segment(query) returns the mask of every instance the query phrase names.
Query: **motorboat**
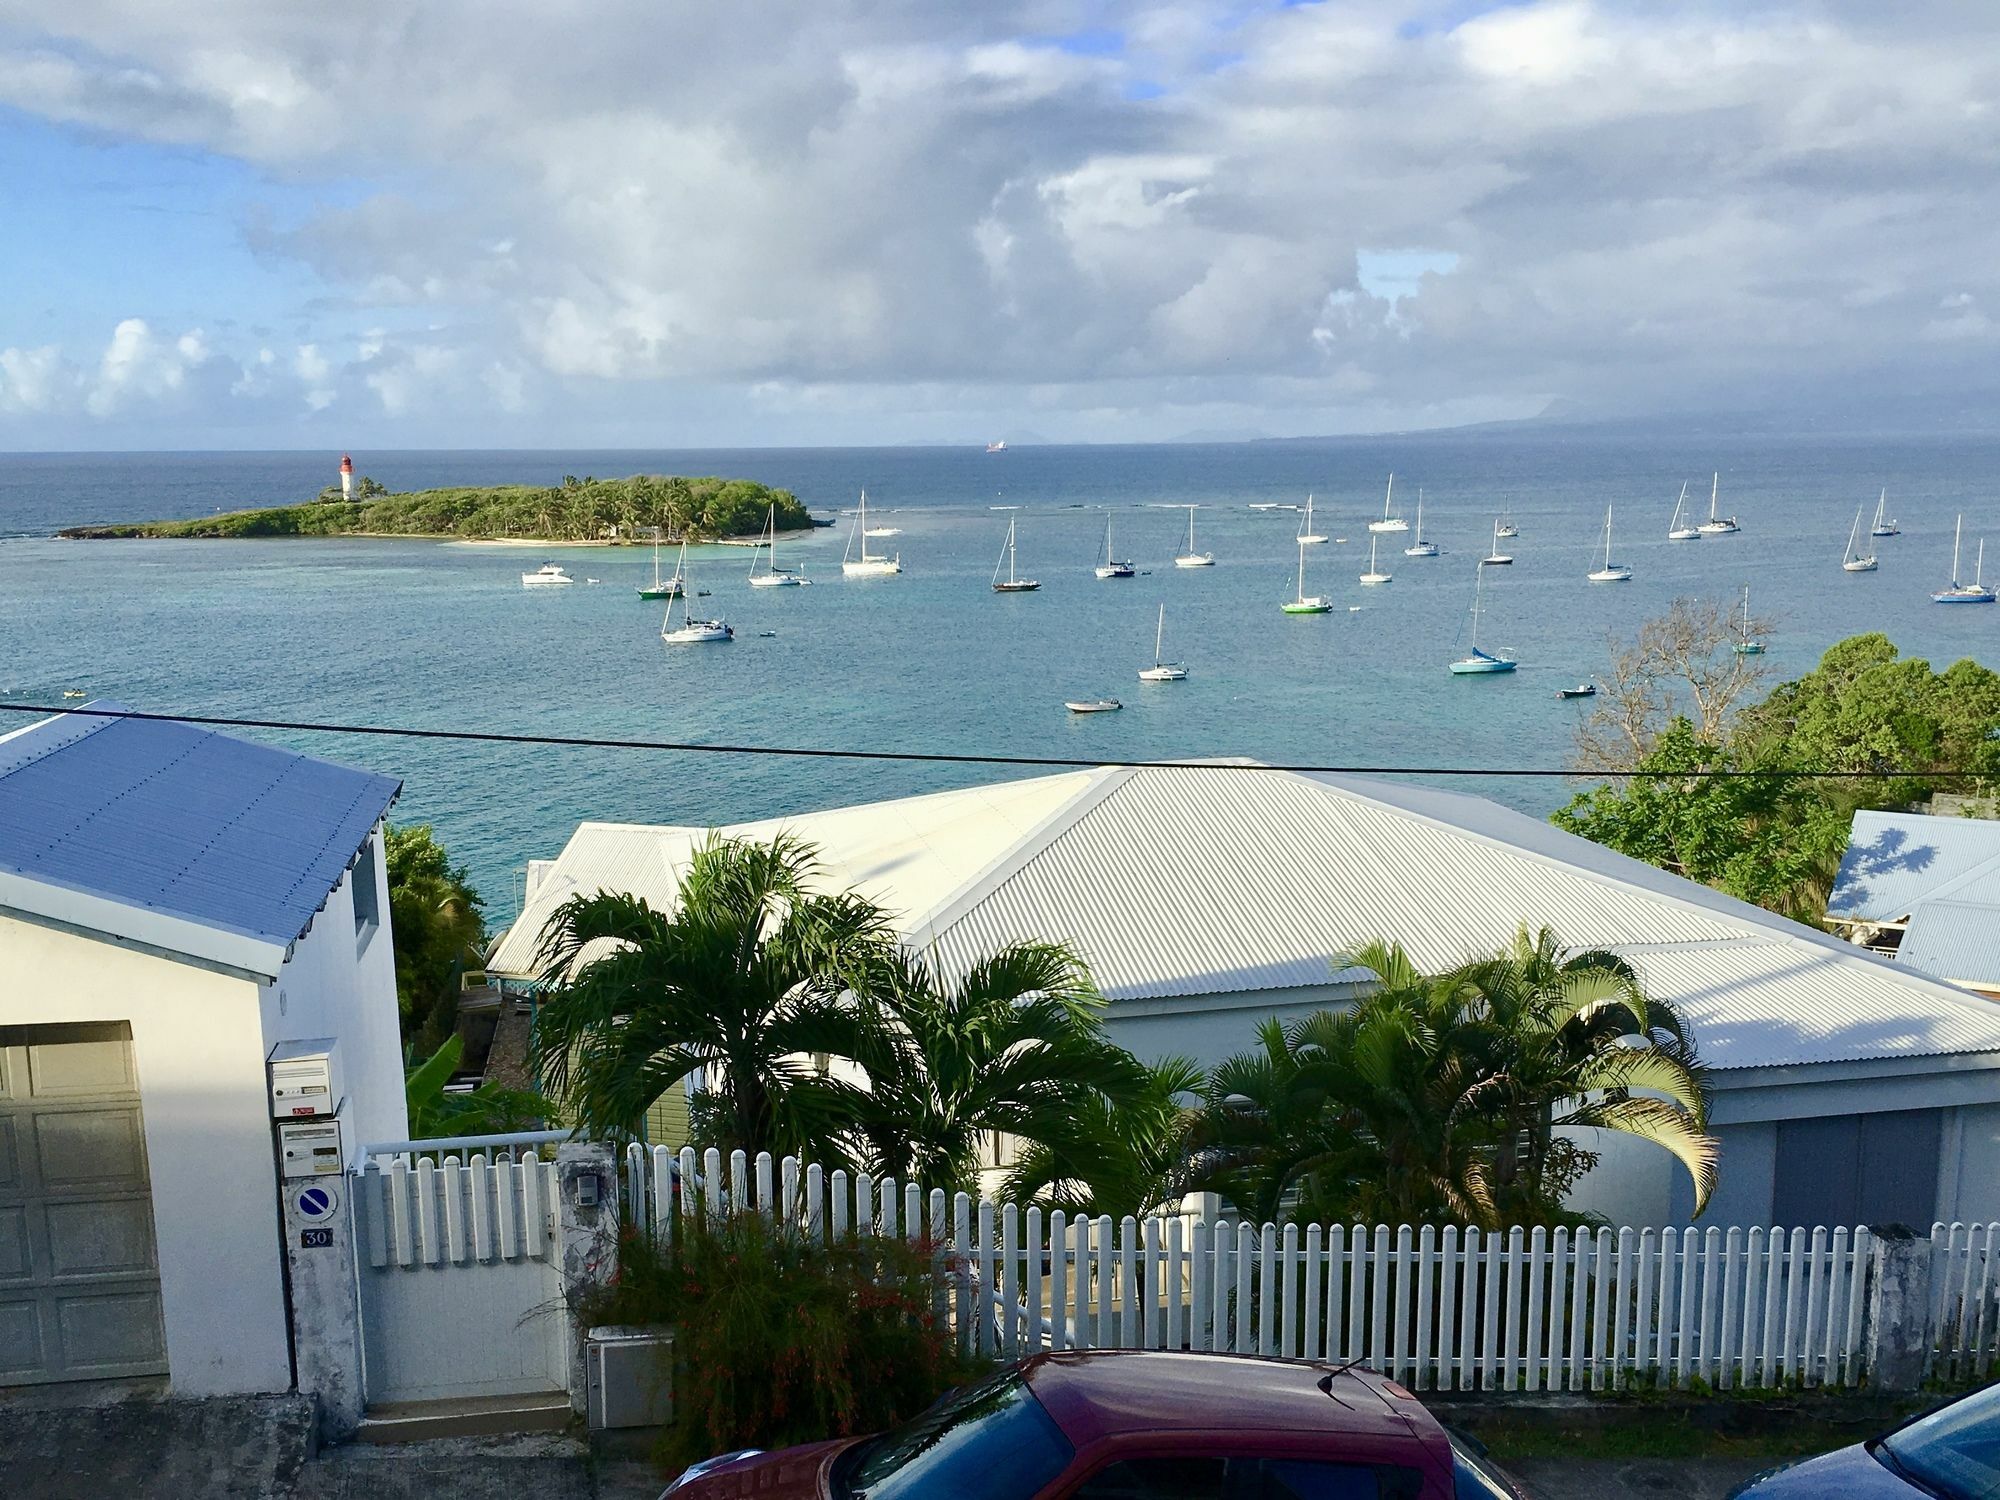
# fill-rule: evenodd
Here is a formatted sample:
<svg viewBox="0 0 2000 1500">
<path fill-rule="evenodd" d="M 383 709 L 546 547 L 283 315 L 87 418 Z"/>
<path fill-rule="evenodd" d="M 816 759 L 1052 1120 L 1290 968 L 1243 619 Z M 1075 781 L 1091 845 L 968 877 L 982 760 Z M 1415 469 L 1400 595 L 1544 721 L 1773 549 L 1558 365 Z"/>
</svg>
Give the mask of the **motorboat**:
<svg viewBox="0 0 2000 1500">
<path fill-rule="evenodd" d="M 532 572 L 525 572 L 520 575 L 523 587 L 541 587 L 572 584 L 577 581 L 558 564 L 551 562 Z"/>
<path fill-rule="evenodd" d="M 1100 698 L 1092 700 L 1066 700 L 1065 707 L 1071 712 L 1077 714 L 1091 714 L 1118 711 L 1122 708 L 1122 703 L 1118 700 L 1110 698 Z"/>
<path fill-rule="evenodd" d="M 1555 692 L 1556 698 L 1565 700 L 1587 698 L 1596 696 L 1598 690 L 1594 684 L 1586 682 L 1573 687 L 1558 688 Z"/>
</svg>

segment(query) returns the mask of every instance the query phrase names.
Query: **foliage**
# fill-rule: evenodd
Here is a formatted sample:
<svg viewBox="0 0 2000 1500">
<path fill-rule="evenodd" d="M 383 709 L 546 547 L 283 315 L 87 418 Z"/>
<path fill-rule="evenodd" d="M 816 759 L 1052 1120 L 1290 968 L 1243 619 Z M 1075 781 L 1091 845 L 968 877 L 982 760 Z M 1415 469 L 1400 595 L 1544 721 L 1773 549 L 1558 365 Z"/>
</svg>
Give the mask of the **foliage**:
<svg viewBox="0 0 2000 1500">
<path fill-rule="evenodd" d="M 363 500 L 390 495 L 387 487 L 371 477 L 358 475 L 354 479 L 352 493 L 355 498 Z M 340 485 L 336 483 L 323 488 L 315 498 L 316 503 L 338 503 L 345 499 Z"/>
<path fill-rule="evenodd" d="M 752 1210 L 719 1218 L 687 1217 L 671 1242 L 626 1233 L 616 1278 L 605 1294 L 582 1309 L 592 1325 L 670 1325 L 675 1329 L 673 1378 L 677 1420 L 662 1431 L 661 1456 L 671 1468 L 740 1448 L 774 1448 L 885 1429 L 913 1417 L 953 1385 L 980 1371 L 960 1357 L 952 1331 L 938 1318 L 942 1272 L 931 1246 L 891 1237 L 857 1236 L 822 1244 L 791 1225 Z"/>
<path fill-rule="evenodd" d="M 1609 954 L 1567 953 L 1546 929 L 1531 937 L 1524 929 L 1506 951 L 1439 975 L 1423 975 L 1399 946 L 1373 943 L 1338 964 L 1376 974 L 1379 984 L 1349 1012 L 1322 1011 L 1288 1027 L 1272 1019 L 1259 1028 L 1257 1050 L 1226 1060 L 1211 1073 L 1193 1140 L 1203 1182 L 1256 1220 L 1274 1220 L 1285 1212 L 1317 1222 L 1525 1224 L 1569 1222 L 1562 1198 L 1592 1159 L 1556 1133 L 1563 1126 L 1595 1126 L 1633 1135 L 1670 1149 L 1694 1175 L 1697 1209 L 1713 1189 L 1717 1148 L 1705 1132 L 1706 1100 L 1699 1063 L 1678 1015 L 1643 994 L 1627 967 Z"/>
<path fill-rule="evenodd" d="M 1724 734 L 1743 702 L 1767 676 L 1766 657 L 1729 650 L 1743 630 L 1742 619 L 1721 602 L 1678 598 L 1660 615 L 1643 622 L 1632 642 L 1611 641 L 1607 670 L 1600 676 L 1590 712 L 1577 725 L 1573 758 L 1578 770 L 1608 773 L 1626 769 L 1650 751 L 1678 719 L 1693 723 L 1698 737 L 1712 740 Z M 1753 616 L 1747 630 L 1753 638 L 1769 634 L 1771 621 Z"/>
<path fill-rule="evenodd" d="M 553 1113 L 553 1105 L 539 1094 L 487 1082 L 468 1092 L 452 1093 L 445 1089 L 462 1061 L 463 1040 L 454 1034 L 420 1064 L 413 1053 L 406 1053 L 406 1102 L 412 1139 L 507 1133 L 535 1129 Z"/>
<path fill-rule="evenodd" d="M 452 864 L 429 824 L 389 828 L 385 841 L 386 871 L 397 980 L 401 1034 L 406 1044 L 427 1055 L 436 1049 L 455 1029 L 461 973 L 480 964 L 485 935 L 481 896 L 472 888 L 465 867 Z"/>
<path fill-rule="evenodd" d="M 761 532 L 773 505 L 779 531 L 803 530 L 812 524 L 806 509 L 792 493 L 737 478 L 636 475 L 620 479 L 568 478 L 558 487 L 505 486 L 444 488 L 347 502 L 321 500 L 307 504 L 227 513 L 186 520 L 73 528 L 62 535 L 85 538 L 149 537 L 210 538 L 353 535 L 402 535 L 589 541 L 650 536 L 655 527 L 671 539 L 749 536 Z"/>
<path fill-rule="evenodd" d="M 2000 783 L 2000 676 L 1967 658 L 1938 674 L 1922 659 L 1902 659 L 1889 639 L 1877 633 L 1847 639 L 1827 650 L 1815 672 L 1779 686 L 1761 702 L 1741 708 L 1727 728 L 1706 738 L 1684 718 L 1664 729 L 1643 754 L 1619 768 L 1635 776 L 1579 794 L 1553 818 L 1559 826 L 1618 850 L 1808 922 L 1821 914 L 1856 808 L 1910 806 L 1941 790 L 1991 795 Z M 1758 774 L 1710 777 L 1707 770 Z"/>
<path fill-rule="evenodd" d="M 1196 1104 L 1207 1076 L 1190 1058 L 1170 1057 L 1154 1065 L 1140 1064 L 1137 1085 L 1119 1097 L 1103 1095 L 1078 1101 L 1075 1135 L 1084 1145 L 1075 1151 L 1039 1141 L 1025 1142 L 1012 1165 L 1000 1194 L 1007 1200 L 1117 1218 L 1178 1211 L 1182 1200 L 1200 1186 L 1195 1141 L 1202 1114 Z"/>
</svg>

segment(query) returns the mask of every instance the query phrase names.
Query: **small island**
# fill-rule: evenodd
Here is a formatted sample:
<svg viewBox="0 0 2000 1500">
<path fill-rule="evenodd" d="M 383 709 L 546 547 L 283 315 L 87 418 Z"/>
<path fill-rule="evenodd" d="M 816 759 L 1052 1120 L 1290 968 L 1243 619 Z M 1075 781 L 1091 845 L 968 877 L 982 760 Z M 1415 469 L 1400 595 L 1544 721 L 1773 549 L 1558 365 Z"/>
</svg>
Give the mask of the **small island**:
<svg viewBox="0 0 2000 1500">
<path fill-rule="evenodd" d="M 778 532 L 799 531 L 815 524 L 803 504 L 790 492 L 739 478 L 637 475 L 616 479 L 567 477 L 559 487 L 506 486 L 451 488 L 392 494 L 365 477 L 355 487 L 361 498 L 342 500 L 337 485 L 305 504 L 231 512 L 183 520 L 71 527 L 57 534 L 78 539 L 167 538 L 229 539 L 242 538 L 364 536 L 563 543 L 629 543 L 652 540 L 656 529 L 664 539 L 697 541 L 751 538 L 762 534 L 774 506 Z"/>
</svg>

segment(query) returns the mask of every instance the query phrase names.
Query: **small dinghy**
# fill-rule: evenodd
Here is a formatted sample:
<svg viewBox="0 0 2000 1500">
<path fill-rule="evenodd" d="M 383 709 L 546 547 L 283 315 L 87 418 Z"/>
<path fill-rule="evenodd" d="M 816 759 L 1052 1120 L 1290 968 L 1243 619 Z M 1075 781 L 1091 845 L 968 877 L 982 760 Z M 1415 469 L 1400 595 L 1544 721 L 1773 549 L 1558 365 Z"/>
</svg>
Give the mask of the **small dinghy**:
<svg viewBox="0 0 2000 1500">
<path fill-rule="evenodd" d="M 1093 700 L 1076 700 L 1066 701 L 1065 706 L 1072 713 L 1087 714 L 1117 711 L 1123 708 L 1119 700 L 1108 698 L 1101 698 Z"/>
<path fill-rule="evenodd" d="M 1584 683 L 1573 687 L 1566 687 L 1557 689 L 1555 695 L 1560 699 L 1576 699 L 1594 697 L 1598 691 L 1593 683 Z"/>
</svg>

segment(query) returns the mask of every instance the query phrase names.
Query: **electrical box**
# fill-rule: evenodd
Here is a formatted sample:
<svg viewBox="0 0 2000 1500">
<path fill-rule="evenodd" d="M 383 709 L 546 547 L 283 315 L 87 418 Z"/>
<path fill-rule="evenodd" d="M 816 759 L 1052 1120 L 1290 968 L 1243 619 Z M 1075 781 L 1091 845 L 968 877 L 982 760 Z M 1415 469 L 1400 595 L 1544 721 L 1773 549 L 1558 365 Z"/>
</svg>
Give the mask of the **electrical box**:
<svg viewBox="0 0 2000 1500">
<path fill-rule="evenodd" d="M 588 1332 L 585 1349 L 587 1427 L 593 1431 L 664 1425 L 673 1420 L 671 1373 L 673 1333 L 664 1329 L 641 1327 L 598 1327 Z"/>
<path fill-rule="evenodd" d="M 277 1127 L 282 1178 L 289 1179 L 336 1175 L 343 1171 L 345 1164 L 340 1122 L 336 1117 L 280 1121 Z"/>
<path fill-rule="evenodd" d="M 272 1116 L 274 1120 L 335 1115 L 343 1101 L 336 1043 L 334 1039 L 312 1039 L 279 1044 L 269 1056 L 268 1069 Z"/>
</svg>

